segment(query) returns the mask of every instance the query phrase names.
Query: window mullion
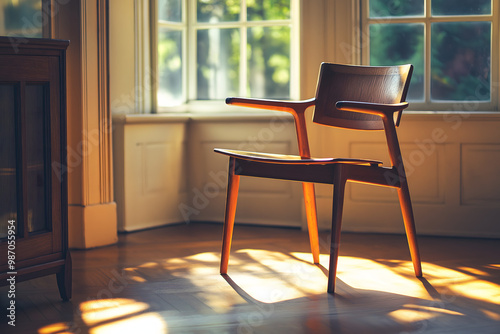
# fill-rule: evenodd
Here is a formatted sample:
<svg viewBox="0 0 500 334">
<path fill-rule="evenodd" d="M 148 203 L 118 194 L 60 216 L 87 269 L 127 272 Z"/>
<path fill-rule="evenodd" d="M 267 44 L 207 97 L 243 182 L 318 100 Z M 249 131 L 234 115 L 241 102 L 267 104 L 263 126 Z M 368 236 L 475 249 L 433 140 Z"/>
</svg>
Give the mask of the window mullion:
<svg viewBox="0 0 500 334">
<path fill-rule="evenodd" d="M 428 106 L 431 102 L 431 64 L 432 55 L 431 42 L 431 26 L 432 22 L 431 17 L 431 0 L 426 0 L 425 5 L 425 10 L 424 33 L 425 34 L 424 41 L 424 68 L 424 103 Z"/>
<path fill-rule="evenodd" d="M 239 93 L 242 97 L 247 95 L 247 71 L 248 67 L 247 52 L 247 13 L 246 0 L 241 0 L 240 21 L 240 54 L 239 89 Z"/>
<path fill-rule="evenodd" d="M 197 61 L 196 57 L 197 53 L 197 29 L 195 28 L 197 19 L 196 14 L 196 0 L 185 0 L 184 4 L 185 3 L 188 7 L 186 11 L 187 17 L 187 43 L 186 57 L 187 61 L 186 64 L 188 64 L 186 71 L 186 78 L 187 78 L 185 87 L 187 90 L 187 101 L 196 100 L 197 96 L 196 97 L 197 78 L 196 80 L 197 65 Z"/>
<path fill-rule="evenodd" d="M 300 85 L 292 83 L 300 83 L 300 66 L 293 66 L 293 64 L 300 64 L 300 44 L 299 40 L 300 30 L 300 21 L 298 17 L 300 12 L 300 5 L 299 1 L 291 0 L 291 22 L 290 26 L 291 31 L 290 52 L 290 90 L 289 94 L 291 99 L 301 99 Z M 296 24 L 292 24 L 293 21 Z"/>
</svg>

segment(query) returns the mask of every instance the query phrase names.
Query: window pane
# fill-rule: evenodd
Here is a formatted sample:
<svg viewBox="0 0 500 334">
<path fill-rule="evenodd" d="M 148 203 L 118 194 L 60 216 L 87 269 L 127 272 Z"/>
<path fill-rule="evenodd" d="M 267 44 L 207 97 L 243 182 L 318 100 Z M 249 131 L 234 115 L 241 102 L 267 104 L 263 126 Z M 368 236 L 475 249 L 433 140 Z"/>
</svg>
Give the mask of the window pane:
<svg viewBox="0 0 500 334">
<path fill-rule="evenodd" d="M 451 5 L 450 0 L 432 0 L 432 15 L 486 15 L 491 14 L 491 0 L 454 0 Z"/>
<path fill-rule="evenodd" d="M 239 29 L 207 29 L 197 31 L 197 99 L 203 100 L 212 99 L 225 99 L 227 96 L 239 94 L 239 70 L 240 48 L 240 36 Z"/>
<path fill-rule="evenodd" d="M 248 20 L 254 21 L 267 20 L 279 20 L 290 19 L 290 0 L 255 0 L 247 2 L 247 14 Z"/>
<path fill-rule="evenodd" d="M 369 17 L 378 17 L 419 16 L 424 16 L 424 0 L 408 0 L 404 1 L 398 0 L 369 0 Z"/>
<path fill-rule="evenodd" d="M 247 47 L 248 71 L 248 95 L 253 97 L 280 98 L 284 99 L 289 98 L 290 94 L 290 27 L 255 27 L 248 29 L 248 43 Z"/>
<path fill-rule="evenodd" d="M 5 36 L 42 37 L 43 18 L 44 12 L 42 12 L 42 0 L 20 0 L 16 1 L 8 0 L 0 0 L 0 35 Z"/>
<path fill-rule="evenodd" d="M 17 212 L 19 208 L 17 206 L 17 186 L 16 163 L 16 122 L 15 118 L 16 112 L 15 97 L 15 90 L 13 85 L 0 84 L 0 104 L 2 107 L 0 114 L 0 147 L 0 233 L 0 238 L 7 238 L 8 228 L 8 220 L 15 220 L 16 232 L 18 231 L 17 224 Z"/>
<path fill-rule="evenodd" d="M 174 22 L 182 22 L 182 0 L 158 0 L 158 19 L 160 20 Z"/>
<path fill-rule="evenodd" d="M 183 32 L 166 28 L 159 28 L 158 45 L 158 79 L 159 85 L 157 95 L 159 106 L 172 106 L 184 103 L 183 93 L 182 66 L 182 33 Z"/>
<path fill-rule="evenodd" d="M 369 31 L 370 37 L 370 65 L 377 66 L 386 66 L 408 64 L 414 64 L 414 69 L 409 90 L 407 97 L 408 101 L 422 101 L 424 98 L 424 24 L 372 24 Z"/>
<path fill-rule="evenodd" d="M 28 232 L 38 232 L 48 230 L 46 224 L 50 221 L 48 213 L 47 202 L 48 197 L 47 182 L 46 159 L 47 137 L 47 123 L 45 119 L 46 111 L 46 102 L 47 88 L 40 84 L 26 85 L 26 99 L 25 103 L 26 123 L 26 145 L 27 167 L 27 209 Z"/>
<path fill-rule="evenodd" d="M 228 0 L 197 0 L 197 18 L 198 22 L 209 22 L 213 23 L 218 22 L 234 21 L 238 21 L 240 16 L 240 1 Z"/>
<path fill-rule="evenodd" d="M 432 56 L 431 61 L 431 99 L 438 100 L 447 100 L 462 101 L 466 100 L 483 101 L 490 101 L 490 66 L 491 22 L 453 22 L 451 23 L 434 23 L 431 27 Z"/>
</svg>

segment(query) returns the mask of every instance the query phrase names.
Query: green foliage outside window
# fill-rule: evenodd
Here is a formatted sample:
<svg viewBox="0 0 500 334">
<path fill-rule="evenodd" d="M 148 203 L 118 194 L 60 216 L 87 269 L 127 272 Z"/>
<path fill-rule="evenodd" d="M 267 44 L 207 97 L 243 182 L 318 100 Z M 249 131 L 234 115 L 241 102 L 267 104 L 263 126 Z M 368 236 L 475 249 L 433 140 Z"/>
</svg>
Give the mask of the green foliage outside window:
<svg viewBox="0 0 500 334">
<path fill-rule="evenodd" d="M 423 101 L 425 97 L 425 45 L 430 45 L 430 78 L 426 79 L 430 87 L 430 101 L 490 101 L 491 45 L 491 21 L 462 20 L 464 16 L 491 14 L 491 0 L 456 0 L 450 7 L 450 1 L 440 0 L 432 0 L 431 14 L 445 16 L 460 15 L 462 19 L 455 22 L 433 22 L 425 26 L 425 22 L 419 23 L 390 22 L 390 18 L 399 18 L 407 16 L 424 17 L 424 0 L 370 0 L 369 5 L 369 17 L 376 18 L 369 24 L 370 65 L 395 65 L 409 63 L 415 65 L 408 100 Z M 425 41 L 425 29 L 430 29 L 430 44 Z"/>
<path fill-rule="evenodd" d="M 187 22 L 188 30 L 183 30 L 184 24 L 183 17 L 188 19 L 192 16 L 182 13 L 184 0 L 157 0 L 159 25 L 158 32 L 158 101 L 161 106 L 179 105 L 185 102 L 186 94 L 182 91 L 185 86 L 186 59 L 183 50 L 196 59 L 196 80 L 194 96 L 198 100 L 223 99 L 227 96 L 245 94 L 252 97 L 273 98 L 290 98 L 291 57 L 291 0 L 247 0 L 243 9 L 241 0 L 197 0 L 192 2 L 195 6 L 196 22 Z M 183 45 L 191 36 L 182 35 L 194 28 L 196 43 Z M 246 40 L 246 48 L 241 44 Z M 187 67 L 188 73 L 194 69 Z M 239 86 L 245 81 L 245 87 Z M 194 44 L 195 50 L 190 49 Z"/>
</svg>

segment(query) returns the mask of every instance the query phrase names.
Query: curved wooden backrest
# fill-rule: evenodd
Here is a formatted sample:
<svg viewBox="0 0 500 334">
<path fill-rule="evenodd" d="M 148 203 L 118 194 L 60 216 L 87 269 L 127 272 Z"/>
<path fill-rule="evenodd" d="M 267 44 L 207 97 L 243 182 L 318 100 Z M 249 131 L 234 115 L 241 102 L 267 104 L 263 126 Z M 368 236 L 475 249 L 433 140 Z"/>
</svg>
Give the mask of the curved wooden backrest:
<svg viewBox="0 0 500 334">
<path fill-rule="evenodd" d="M 316 101 L 313 122 L 338 127 L 363 130 L 383 130 L 384 128 L 381 118 L 377 116 L 338 110 L 334 105 L 339 101 L 356 101 L 378 103 L 399 103 L 405 101 L 413 67 L 412 65 L 390 66 L 379 67 L 346 65 L 327 63 L 322 63 L 320 70 L 316 95 Z M 396 126 L 398 125 L 401 114 L 401 110 L 397 116 Z"/>
</svg>

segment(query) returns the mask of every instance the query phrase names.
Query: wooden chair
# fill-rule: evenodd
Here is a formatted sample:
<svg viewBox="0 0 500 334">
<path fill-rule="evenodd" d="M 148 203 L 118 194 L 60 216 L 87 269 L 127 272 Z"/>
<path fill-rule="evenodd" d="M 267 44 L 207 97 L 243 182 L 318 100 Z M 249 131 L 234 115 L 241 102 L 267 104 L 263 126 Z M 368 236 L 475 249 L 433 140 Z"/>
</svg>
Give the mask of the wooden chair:
<svg viewBox="0 0 500 334">
<path fill-rule="evenodd" d="M 422 276 L 422 272 L 411 202 L 408 185 L 395 127 L 399 125 L 403 109 L 407 108 L 409 104 L 405 100 L 413 69 L 413 65 L 382 67 L 356 66 L 322 63 L 318 81 L 316 97 L 308 100 L 294 102 L 245 98 L 227 98 L 226 104 L 256 108 L 284 111 L 291 113 L 295 121 L 299 152 L 298 156 L 282 155 L 222 149 L 215 149 L 216 152 L 229 156 L 229 172 L 220 273 L 227 273 L 237 200 L 240 175 L 297 181 L 302 182 L 311 249 L 314 263 L 319 263 L 319 251 L 316 206 L 314 188 L 314 183 L 332 184 L 334 188 L 328 288 L 328 293 L 334 293 L 342 218 L 345 185 L 348 180 L 381 186 L 397 188 L 408 242 L 415 273 L 417 277 Z M 308 107 L 315 106 L 313 122 L 329 126 L 359 130 L 384 130 L 387 141 L 391 167 L 383 167 L 380 161 L 361 159 L 323 158 L 312 158 L 310 154 L 304 113 Z"/>
</svg>

